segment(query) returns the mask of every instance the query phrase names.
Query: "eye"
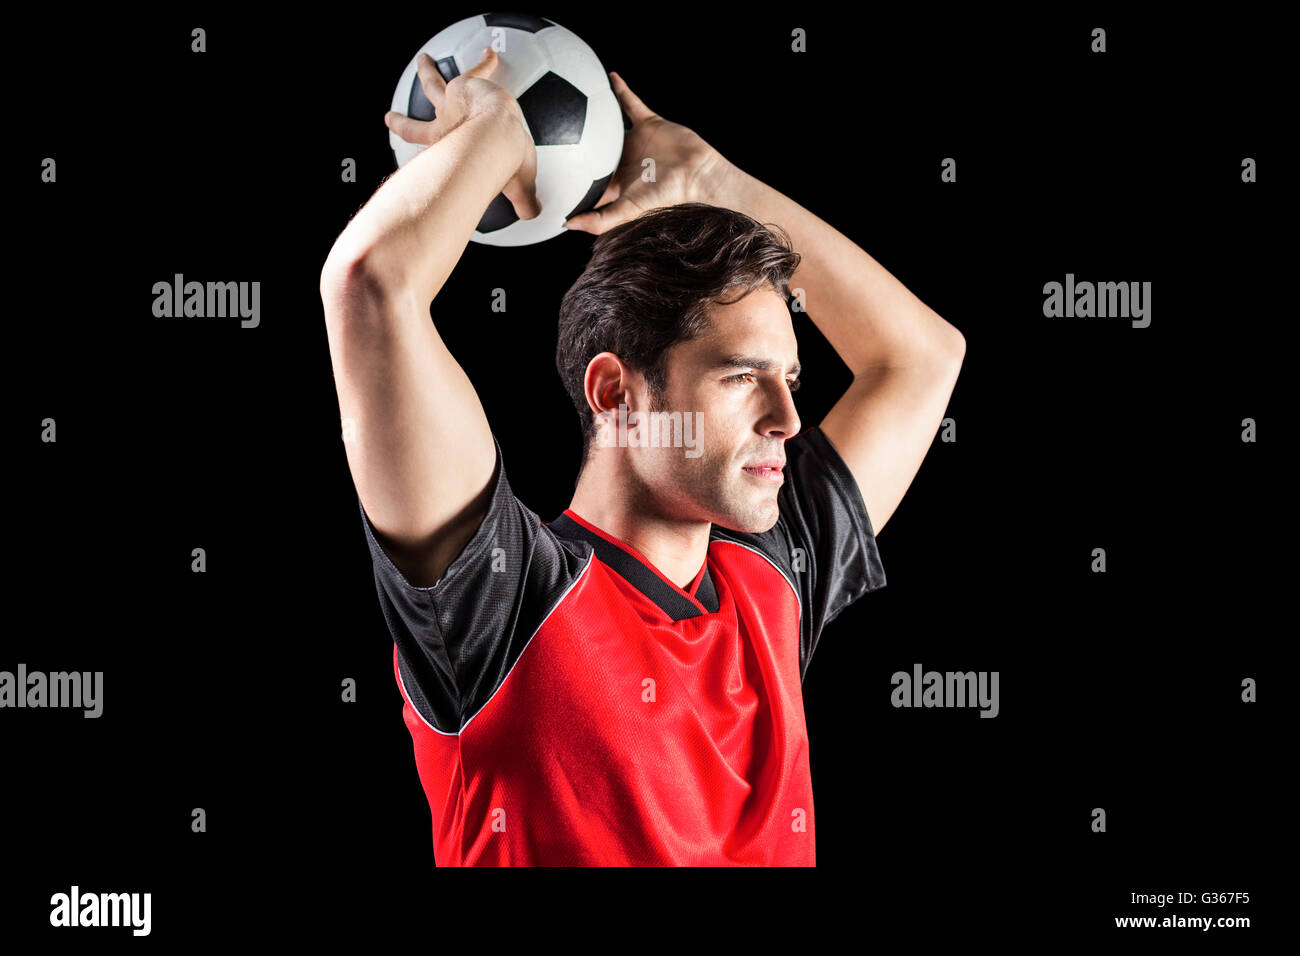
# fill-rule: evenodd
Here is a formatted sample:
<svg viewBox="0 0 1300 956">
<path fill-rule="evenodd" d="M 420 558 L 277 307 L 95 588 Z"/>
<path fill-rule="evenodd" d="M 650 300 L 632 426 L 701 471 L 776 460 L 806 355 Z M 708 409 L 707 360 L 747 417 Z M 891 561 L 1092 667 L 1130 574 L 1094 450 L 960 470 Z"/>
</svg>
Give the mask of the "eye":
<svg viewBox="0 0 1300 956">
<path fill-rule="evenodd" d="M 724 381 L 733 382 L 737 382 L 742 379 L 754 379 L 754 373 L 741 373 L 725 378 Z M 802 383 L 801 379 L 786 379 L 790 391 L 795 392 L 801 387 Z"/>
</svg>

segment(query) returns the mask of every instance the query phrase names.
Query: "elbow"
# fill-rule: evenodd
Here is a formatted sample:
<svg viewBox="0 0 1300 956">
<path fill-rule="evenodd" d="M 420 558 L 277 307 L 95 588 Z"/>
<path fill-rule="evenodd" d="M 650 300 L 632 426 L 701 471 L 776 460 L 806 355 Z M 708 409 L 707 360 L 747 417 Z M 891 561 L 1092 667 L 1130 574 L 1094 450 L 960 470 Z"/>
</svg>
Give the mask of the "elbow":
<svg viewBox="0 0 1300 956">
<path fill-rule="evenodd" d="M 927 322 L 923 326 L 918 322 L 916 338 L 904 349 L 900 349 L 903 355 L 910 356 L 914 363 L 923 363 L 933 367 L 942 366 L 959 369 L 964 360 L 966 349 L 966 339 L 958 329 L 927 306 Z"/>
<path fill-rule="evenodd" d="M 353 290 L 379 285 L 382 278 L 386 283 L 394 278 L 393 270 L 386 267 L 387 255 L 382 256 L 374 243 L 357 237 L 345 229 L 337 238 L 330 250 L 321 269 L 320 286 L 323 300 L 341 290 Z"/>
<path fill-rule="evenodd" d="M 365 286 L 364 275 L 360 261 L 336 259 L 332 252 L 322 269 L 319 288 L 326 324 L 330 326 L 343 321 L 348 315 L 356 313 L 361 291 Z"/>
<path fill-rule="evenodd" d="M 394 300 L 396 296 L 365 255 L 338 254 L 337 246 L 327 259 L 320 276 L 320 293 L 327 324 L 365 316 L 375 317 L 383 313 L 382 305 Z"/>
<path fill-rule="evenodd" d="M 956 333 L 955 359 L 957 364 L 960 365 L 964 362 L 964 358 L 966 353 L 966 340 L 960 333 Z"/>
<path fill-rule="evenodd" d="M 966 351 L 966 341 L 963 335 L 953 326 L 945 322 L 945 336 L 939 349 L 939 353 L 947 357 L 955 366 L 960 367 L 963 362 Z"/>
<path fill-rule="evenodd" d="M 340 241 L 332 248 L 323 265 L 320 276 L 320 290 L 323 302 L 329 303 L 340 294 L 365 283 L 366 265 L 365 257 L 348 248 Z"/>
</svg>

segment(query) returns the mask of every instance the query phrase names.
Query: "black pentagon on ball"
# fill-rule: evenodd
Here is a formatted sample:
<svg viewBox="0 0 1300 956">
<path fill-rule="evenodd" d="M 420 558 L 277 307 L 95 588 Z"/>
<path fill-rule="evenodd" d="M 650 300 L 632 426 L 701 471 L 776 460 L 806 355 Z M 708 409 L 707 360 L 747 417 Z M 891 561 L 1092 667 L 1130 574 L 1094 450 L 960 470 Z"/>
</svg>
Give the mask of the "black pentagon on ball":
<svg viewBox="0 0 1300 956">
<path fill-rule="evenodd" d="M 423 121 L 431 121 L 435 119 L 436 115 L 435 107 L 428 99 L 424 91 L 417 72 L 408 99 L 407 117 Z M 440 74 L 446 83 L 460 74 L 453 57 L 449 56 L 435 61 Z"/>
<path fill-rule="evenodd" d="M 486 210 L 477 227 L 477 231 L 484 234 L 504 228 L 519 220 L 511 202 L 502 194 L 498 194 Z M 594 181 L 578 204 L 565 215 L 566 220 L 582 213 L 592 210 L 605 191 L 613 175 L 612 173 Z"/>
<path fill-rule="evenodd" d="M 587 109 L 587 99 L 584 93 L 550 70 L 516 98 L 537 146 L 577 144 L 581 141 Z"/>
<path fill-rule="evenodd" d="M 547 19 L 524 13 L 515 12 L 485 13 L 484 19 L 487 26 L 495 26 L 510 27 L 529 32 L 537 32 L 555 24 Z"/>
<path fill-rule="evenodd" d="M 506 227 L 519 220 L 512 204 L 503 193 L 499 193 L 492 201 L 484 213 L 477 227 L 478 233 L 489 233 Z"/>
<path fill-rule="evenodd" d="M 610 174 L 594 181 L 592 185 L 582 199 L 565 217 L 566 221 L 574 216 L 592 210 L 605 191 L 614 173 Z"/>
</svg>

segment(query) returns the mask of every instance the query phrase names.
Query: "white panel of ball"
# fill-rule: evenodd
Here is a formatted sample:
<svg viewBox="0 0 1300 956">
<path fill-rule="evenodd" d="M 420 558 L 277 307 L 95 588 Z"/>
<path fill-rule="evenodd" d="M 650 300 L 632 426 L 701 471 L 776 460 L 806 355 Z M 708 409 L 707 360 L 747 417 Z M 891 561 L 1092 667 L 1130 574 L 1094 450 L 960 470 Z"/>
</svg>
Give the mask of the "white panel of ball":
<svg viewBox="0 0 1300 956">
<path fill-rule="evenodd" d="M 417 77 L 416 56 L 423 51 L 436 61 L 452 55 L 462 75 L 481 59 L 483 48 L 497 43 L 500 65 L 492 79 L 517 98 L 548 72 L 553 72 L 587 96 L 587 110 L 581 141 L 575 144 L 538 146 L 537 194 L 543 212 L 533 220 L 518 220 L 505 227 L 485 233 L 474 232 L 471 240 L 488 245 L 511 246 L 539 242 L 564 232 L 564 217 L 581 201 L 596 180 L 608 176 L 617 168 L 623 147 L 624 133 L 622 112 L 602 63 L 588 44 L 563 26 L 551 25 L 535 33 L 510 27 L 488 26 L 483 16 L 474 16 L 450 25 L 425 43 L 411 59 L 398 82 L 390 108 L 407 116 L 411 88 Z M 427 147 L 406 142 L 389 130 L 389 140 L 399 167 L 405 165 Z"/>
</svg>

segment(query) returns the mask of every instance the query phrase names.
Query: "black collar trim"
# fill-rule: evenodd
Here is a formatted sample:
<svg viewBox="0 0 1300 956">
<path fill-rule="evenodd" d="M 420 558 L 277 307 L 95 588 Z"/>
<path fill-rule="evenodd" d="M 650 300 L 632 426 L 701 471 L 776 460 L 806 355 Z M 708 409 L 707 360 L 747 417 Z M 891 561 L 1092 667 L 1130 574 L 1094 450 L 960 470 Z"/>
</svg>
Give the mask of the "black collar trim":
<svg viewBox="0 0 1300 956">
<path fill-rule="evenodd" d="M 556 534 L 566 538 L 584 540 L 592 545 L 598 558 L 664 611 L 672 620 L 677 621 L 719 611 L 719 599 L 706 562 L 694 598 L 665 580 L 640 558 L 624 549 L 602 533 L 598 533 L 574 520 L 567 514 L 562 514 L 548 525 Z"/>
</svg>

